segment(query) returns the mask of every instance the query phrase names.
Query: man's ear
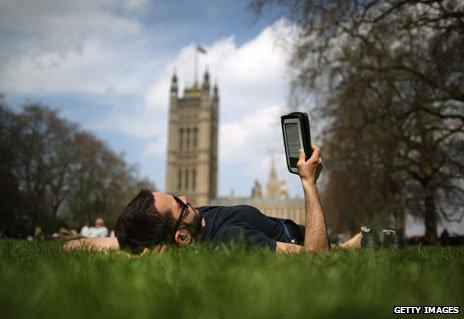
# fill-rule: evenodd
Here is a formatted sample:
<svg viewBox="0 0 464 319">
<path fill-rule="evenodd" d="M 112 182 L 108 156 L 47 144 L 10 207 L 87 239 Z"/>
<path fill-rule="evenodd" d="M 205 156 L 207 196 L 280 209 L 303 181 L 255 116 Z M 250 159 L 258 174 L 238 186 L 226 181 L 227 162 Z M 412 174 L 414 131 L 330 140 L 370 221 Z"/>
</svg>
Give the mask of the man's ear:
<svg viewBox="0 0 464 319">
<path fill-rule="evenodd" d="M 180 246 L 184 246 L 192 242 L 192 236 L 191 232 L 185 229 L 181 229 L 176 231 L 174 237 L 176 244 Z"/>
</svg>

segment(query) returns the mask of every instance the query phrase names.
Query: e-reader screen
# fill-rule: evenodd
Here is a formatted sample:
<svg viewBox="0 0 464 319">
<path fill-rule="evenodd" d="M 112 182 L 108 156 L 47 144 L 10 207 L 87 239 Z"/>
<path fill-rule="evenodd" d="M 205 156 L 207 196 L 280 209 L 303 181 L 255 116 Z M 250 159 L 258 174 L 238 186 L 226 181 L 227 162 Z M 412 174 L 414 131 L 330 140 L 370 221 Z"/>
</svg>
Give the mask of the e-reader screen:
<svg viewBox="0 0 464 319">
<path fill-rule="evenodd" d="M 294 122 L 284 123 L 285 129 L 284 128 L 285 136 L 285 140 L 287 144 L 287 150 L 291 167 L 296 167 L 299 159 L 299 151 L 303 146 L 301 145 L 300 131 L 298 123 Z"/>
</svg>

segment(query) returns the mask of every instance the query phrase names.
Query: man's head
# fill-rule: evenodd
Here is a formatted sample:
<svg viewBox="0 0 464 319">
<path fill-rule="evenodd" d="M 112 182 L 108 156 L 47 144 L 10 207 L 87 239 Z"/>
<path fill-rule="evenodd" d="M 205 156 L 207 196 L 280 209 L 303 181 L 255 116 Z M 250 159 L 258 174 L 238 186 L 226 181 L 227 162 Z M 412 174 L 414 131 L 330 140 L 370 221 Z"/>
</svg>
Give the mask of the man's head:
<svg viewBox="0 0 464 319">
<path fill-rule="evenodd" d="M 103 227 L 104 225 L 104 221 L 102 217 L 99 217 L 95 219 L 95 227 L 98 228 Z"/>
<path fill-rule="evenodd" d="M 196 211 L 188 204 L 185 196 L 176 197 L 172 195 L 159 192 L 151 192 L 147 190 L 143 190 L 132 200 L 119 217 L 116 223 L 115 234 L 118 240 L 121 249 L 130 250 L 134 252 L 141 252 L 144 248 L 164 244 L 174 243 L 180 246 L 184 246 L 192 242 L 200 226 L 200 218 Z"/>
</svg>

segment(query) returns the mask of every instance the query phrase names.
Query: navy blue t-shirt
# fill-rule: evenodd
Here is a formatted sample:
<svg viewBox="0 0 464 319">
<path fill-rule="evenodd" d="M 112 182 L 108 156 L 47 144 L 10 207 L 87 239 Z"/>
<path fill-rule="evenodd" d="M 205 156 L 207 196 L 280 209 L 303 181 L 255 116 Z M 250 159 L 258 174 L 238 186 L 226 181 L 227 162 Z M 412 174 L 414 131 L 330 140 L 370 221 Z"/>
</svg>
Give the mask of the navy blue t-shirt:
<svg viewBox="0 0 464 319">
<path fill-rule="evenodd" d="M 209 206 L 197 207 L 198 212 L 205 220 L 205 225 L 200 231 L 198 235 L 199 241 L 222 243 L 220 242 L 236 242 L 243 241 L 249 247 L 267 247 L 274 251 L 276 250 L 276 241 L 299 244 L 303 244 L 304 240 L 304 226 L 295 224 L 292 220 L 270 217 L 266 216 L 253 206 L 245 205 L 239 205 L 235 206 Z"/>
</svg>

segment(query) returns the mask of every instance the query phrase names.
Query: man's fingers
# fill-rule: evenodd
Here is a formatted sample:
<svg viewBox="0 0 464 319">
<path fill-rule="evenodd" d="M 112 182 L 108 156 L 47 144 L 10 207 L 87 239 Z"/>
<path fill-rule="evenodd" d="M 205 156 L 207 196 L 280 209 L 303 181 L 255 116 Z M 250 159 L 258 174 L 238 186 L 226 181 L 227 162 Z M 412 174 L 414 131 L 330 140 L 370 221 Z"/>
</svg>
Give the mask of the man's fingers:
<svg viewBox="0 0 464 319">
<path fill-rule="evenodd" d="M 312 149 L 313 151 L 312 155 L 310 159 L 311 160 L 318 162 L 320 157 L 320 148 L 315 145 L 312 145 Z"/>
<path fill-rule="evenodd" d="M 320 171 L 322 170 L 323 164 L 322 158 L 320 156 L 320 148 L 315 145 L 312 145 L 312 154 L 310 158 L 306 161 L 305 153 L 304 149 L 298 149 L 299 155 L 299 159 L 297 165 L 298 173 L 302 180 L 306 180 L 316 182 L 318 178 Z"/>
<path fill-rule="evenodd" d="M 312 148 L 313 152 L 309 160 L 310 160 L 319 164 L 322 164 L 322 160 L 320 156 L 320 148 L 315 145 L 312 145 Z M 300 149 L 299 150 L 299 162 L 306 162 L 306 158 L 305 153 L 303 148 L 302 148 Z"/>
<path fill-rule="evenodd" d="M 312 146 L 313 154 L 313 155 L 317 155 L 315 156 L 320 157 L 320 148 L 317 146 L 313 144 Z"/>
<path fill-rule="evenodd" d="M 303 148 L 302 148 L 300 149 L 299 150 L 299 159 L 297 165 L 300 164 L 300 165 L 304 163 L 305 163 L 306 159 L 305 153 Z"/>
</svg>

